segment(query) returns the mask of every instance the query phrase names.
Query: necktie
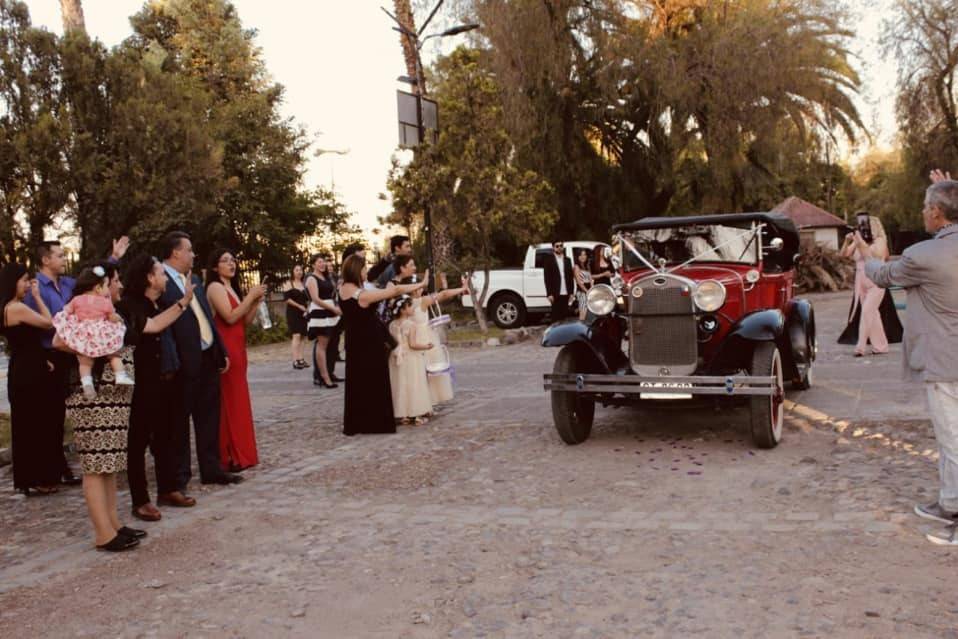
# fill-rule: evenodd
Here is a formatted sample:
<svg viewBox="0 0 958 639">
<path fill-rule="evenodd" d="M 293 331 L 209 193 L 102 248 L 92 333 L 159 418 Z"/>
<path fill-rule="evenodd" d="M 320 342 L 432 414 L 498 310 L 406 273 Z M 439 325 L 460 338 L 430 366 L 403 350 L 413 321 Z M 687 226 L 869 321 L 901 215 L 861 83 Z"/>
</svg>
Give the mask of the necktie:
<svg viewBox="0 0 958 639">
<path fill-rule="evenodd" d="M 211 327 L 207 318 L 195 294 L 191 300 L 190 307 L 194 314 L 198 323 L 200 330 L 200 334 L 202 345 L 205 348 L 213 344 L 213 336 Z M 186 289 L 186 279 L 184 275 L 180 273 L 180 277 L 184 290 Z"/>
</svg>

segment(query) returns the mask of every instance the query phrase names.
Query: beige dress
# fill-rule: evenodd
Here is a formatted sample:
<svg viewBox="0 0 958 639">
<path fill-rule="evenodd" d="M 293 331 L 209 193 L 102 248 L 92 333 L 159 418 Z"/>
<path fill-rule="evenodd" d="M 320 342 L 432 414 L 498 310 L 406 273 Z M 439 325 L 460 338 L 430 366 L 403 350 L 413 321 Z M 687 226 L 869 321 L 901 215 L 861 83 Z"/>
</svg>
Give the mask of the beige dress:
<svg viewBox="0 0 958 639">
<path fill-rule="evenodd" d="M 389 359 L 389 368 L 394 414 L 397 419 L 422 416 L 432 412 L 432 405 L 426 371 L 425 351 L 411 350 L 409 343 L 411 337 L 415 342 L 416 323 L 409 319 L 390 322 L 389 330 L 398 345 L 391 353 Z"/>
<path fill-rule="evenodd" d="M 417 304 L 415 308 L 414 321 L 416 325 L 418 343 L 432 343 L 435 347 L 425 352 L 426 365 L 438 363 L 445 361 L 445 355 L 440 346 L 439 334 L 429 325 L 429 312 L 421 308 L 421 304 Z M 427 376 L 428 383 L 432 404 L 438 404 L 452 400 L 454 396 L 451 378 L 451 374 L 447 374 Z"/>
</svg>

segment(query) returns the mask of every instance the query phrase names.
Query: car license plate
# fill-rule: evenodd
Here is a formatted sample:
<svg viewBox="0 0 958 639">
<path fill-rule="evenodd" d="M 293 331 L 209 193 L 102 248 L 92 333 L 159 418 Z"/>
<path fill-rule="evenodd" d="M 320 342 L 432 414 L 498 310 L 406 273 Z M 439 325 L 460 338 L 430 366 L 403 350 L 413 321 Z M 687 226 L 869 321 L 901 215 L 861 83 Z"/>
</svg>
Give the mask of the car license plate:
<svg viewBox="0 0 958 639">
<path fill-rule="evenodd" d="M 640 392 L 640 399 L 661 399 L 665 400 L 686 399 L 691 399 L 692 395 L 689 393 L 663 392 L 650 391 L 648 392 Z M 671 390 L 677 387 L 682 388 L 692 388 L 692 383 L 671 383 L 641 382 L 640 386 L 644 388 L 662 388 L 667 387 Z"/>
</svg>

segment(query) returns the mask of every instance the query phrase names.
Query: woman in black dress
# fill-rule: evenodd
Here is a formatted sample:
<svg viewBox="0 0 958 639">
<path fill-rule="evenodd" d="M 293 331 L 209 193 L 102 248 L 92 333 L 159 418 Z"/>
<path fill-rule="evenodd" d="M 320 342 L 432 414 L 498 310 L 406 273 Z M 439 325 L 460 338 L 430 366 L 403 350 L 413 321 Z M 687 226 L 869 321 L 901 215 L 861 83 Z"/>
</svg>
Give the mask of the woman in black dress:
<svg viewBox="0 0 958 639">
<path fill-rule="evenodd" d="M 313 377 L 314 385 L 329 388 L 339 387 L 332 378 L 327 363 L 327 349 L 332 329 L 339 321 L 342 312 L 335 302 L 335 289 L 328 275 L 325 257 L 317 253 L 310 258 L 313 270 L 307 278 L 305 284 L 310 303 L 308 317 L 308 338 L 314 340 L 313 351 Z"/>
<path fill-rule="evenodd" d="M 50 421 L 44 418 L 43 401 L 44 381 L 48 375 L 47 357 L 41 342 L 45 331 L 52 328 L 51 314 L 40 296 L 37 280 L 30 281 L 25 267 L 11 262 L 0 273 L 0 307 L 2 311 L 2 334 L 6 339 L 10 359 L 8 369 L 8 394 L 11 410 L 12 456 L 14 487 L 25 495 L 47 495 L 57 492 L 62 444 L 55 429 L 43 427 Z M 29 291 L 40 312 L 33 311 L 23 301 Z"/>
<path fill-rule="evenodd" d="M 614 274 L 614 270 L 604 253 L 605 245 L 597 244 L 592 251 L 592 261 L 591 270 L 593 286 L 600 284 L 611 285 L 611 279 Z"/>
<path fill-rule="evenodd" d="M 307 292 L 303 281 L 304 271 L 303 266 L 297 264 L 293 269 L 291 278 L 287 288 L 284 292 L 284 300 L 286 304 L 286 313 L 287 329 L 292 341 L 293 369 L 301 369 L 308 368 L 309 364 L 305 361 L 303 354 L 304 349 L 303 340 L 307 335 L 307 327 L 306 314 L 309 301 Z"/>
<path fill-rule="evenodd" d="M 379 302 L 424 288 L 427 282 L 408 285 L 399 285 L 384 289 L 364 290 L 367 270 L 364 259 L 353 254 L 343 263 L 340 293 L 340 306 L 345 324 L 347 377 L 345 387 L 344 434 L 350 436 L 359 433 L 396 433 L 388 366 L 389 346 L 386 329 L 376 314 L 376 307 Z"/>
</svg>

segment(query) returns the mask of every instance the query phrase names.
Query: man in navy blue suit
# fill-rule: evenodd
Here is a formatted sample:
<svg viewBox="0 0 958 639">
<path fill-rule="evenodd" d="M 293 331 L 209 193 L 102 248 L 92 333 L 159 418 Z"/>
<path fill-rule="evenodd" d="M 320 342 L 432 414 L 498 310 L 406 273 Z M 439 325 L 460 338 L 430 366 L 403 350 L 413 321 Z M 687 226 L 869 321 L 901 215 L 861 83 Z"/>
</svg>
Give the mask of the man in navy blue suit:
<svg viewBox="0 0 958 639">
<path fill-rule="evenodd" d="M 171 232 L 164 237 L 162 245 L 163 263 L 169 278 L 162 302 L 167 306 L 177 303 L 182 298 L 186 278 L 190 277 L 195 285 L 194 294 L 190 304 L 170 328 L 172 339 L 162 355 L 162 370 L 174 373 L 174 385 L 180 404 L 177 408 L 177 479 L 180 490 L 159 501 L 175 506 L 192 506 L 196 502 L 183 494 L 191 477 L 189 421 L 192 417 L 195 436 L 197 458 L 202 484 L 227 484 L 238 483 L 243 479 L 238 475 L 226 472 L 221 468 L 219 447 L 220 397 L 220 374 L 229 368 L 229 360 L 215 326 L 204 288 L 199 278 L 192 275 L 194 253 L 190 237 L 184 232 Z"/>
</svg>

